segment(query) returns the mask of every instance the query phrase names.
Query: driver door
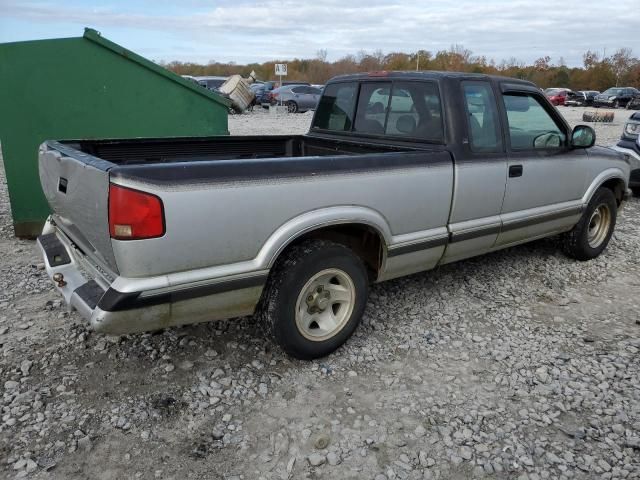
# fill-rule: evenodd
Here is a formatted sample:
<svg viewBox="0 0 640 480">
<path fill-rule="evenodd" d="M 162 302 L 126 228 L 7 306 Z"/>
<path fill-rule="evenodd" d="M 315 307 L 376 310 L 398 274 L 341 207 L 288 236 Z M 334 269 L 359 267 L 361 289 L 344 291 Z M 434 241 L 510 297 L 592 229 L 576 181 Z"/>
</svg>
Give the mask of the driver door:
<svg viewBox="0 0 640 480">
<path fill-rule="evenodd" d="M 504 122 L 507 127 L 507 152 L 508 158 L 506 190 L 501 213 L 502 228 L 495 245 L 505 246 L 567 230 L 575 224 L 580 216 L 582 204 L 581 200 L 586 188 L 587 175 L 583 165 L 587 155 L 585 149 L 569 149 L 570 132 L 556 110 L 537 91 L 505 92 L 502 97 Z"/>
</svg>

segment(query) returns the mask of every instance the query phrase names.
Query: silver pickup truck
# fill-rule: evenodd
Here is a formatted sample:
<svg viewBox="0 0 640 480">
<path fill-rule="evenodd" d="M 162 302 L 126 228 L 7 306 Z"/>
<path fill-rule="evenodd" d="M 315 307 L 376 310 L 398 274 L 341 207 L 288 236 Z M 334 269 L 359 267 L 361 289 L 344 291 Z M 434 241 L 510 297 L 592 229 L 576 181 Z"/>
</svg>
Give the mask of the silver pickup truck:
<svg viewBox="0 0 640 480">
<path fill-rule="evenodd" d="M 47 141 L 40 148 L 39 167 L 42 186 L 53 212 L 38 241 L 45 259 L 47 272 L 67 302 L 78 310 L 96 331 L 119 334 L 258 313 L 281 348 L 295 357 L 308 359 L 326 355 L 348 340 L 363 315 L 369 284 L 430 269 L 440 265 L 561 233 L 567 254 L 580 261 L 597 257 L 606 247 L 615 227 L 617 211 L 628 193 L 629 165 L 622 155 L 606 148 L 594 147 L 595 133 L 589 126 L 570 127 L 534 84 L 516 79 L 457 73 L 417 72 L 380 72 L 336 77 L 326 84 L 308 135 L 282 136 L 112 140 Z"/>
</svg>

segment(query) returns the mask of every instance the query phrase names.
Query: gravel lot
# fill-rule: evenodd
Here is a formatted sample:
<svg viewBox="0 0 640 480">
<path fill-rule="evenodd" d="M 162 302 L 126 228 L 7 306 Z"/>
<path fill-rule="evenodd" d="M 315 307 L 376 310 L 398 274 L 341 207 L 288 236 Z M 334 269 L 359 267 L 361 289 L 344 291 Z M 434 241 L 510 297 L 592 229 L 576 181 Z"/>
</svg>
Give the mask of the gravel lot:
<svg viewBox="0 0 640 480">
<path fill-rule="evenodd" d="M 345 347 L 322 361 L 298 362 L 286 357 L 265 337 L 261 325 L 251 318 L 169 329 L 163 332 L 114 338 L 88 333 L 77 313 L 67 311 L 47 278 L 32 241 L 13 239 L 4 170 L 0 168 L 0 386 L 2 390 L 0 430 L 0 477 L 72 479 L 164 478 L 169 479 L 466 479 L 479 477 L 509 479 L 640 478 L 640 199 L 631 200 L 619 216 L 617 230 L 607 251 L 595 261 L 580 264 L 561 255 L 553 238 L 374 286 L 362 325 Z M 231 134 L 305 132 L 311 113 L 276 118 L 260 111 L 230 118 Z M 626 112 L 618 110 L 615 124 L 598 126 L 598 143 L 611 144 L 618 138 Z M 560 108 L 572 124 L 580 118 L 583 108 Z"/>
</svg>

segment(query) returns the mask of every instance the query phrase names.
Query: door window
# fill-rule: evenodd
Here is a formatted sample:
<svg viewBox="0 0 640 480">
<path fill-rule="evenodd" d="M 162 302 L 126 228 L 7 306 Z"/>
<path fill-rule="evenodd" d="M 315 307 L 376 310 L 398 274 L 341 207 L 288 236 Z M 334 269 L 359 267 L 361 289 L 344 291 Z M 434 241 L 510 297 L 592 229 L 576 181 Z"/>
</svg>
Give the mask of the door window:
<svg viewBox="0 0 640 480">
<path fill-rule="evenodd" d="M 467 118 L 467 126 L 469 134 L 469 142 L 471 150 L 475 152 L 498 152 L 503 150 L 499 126 L 500 124 L 494 95 L 491 86 L 488 82 L 478 81 L 463 81 L 462 86 L 464 93 L 465 103 Z"/>
<path fill-rule="evenodd" d="M 566 135 L 561 128 L 543 106 L 542 102 L 535 96 L 527 94 L 504 94 L 503 99 L 508 121 L 510 141 L 512 150 L 550 149 L 563 147 L 566 143 Z"/>
</svg>

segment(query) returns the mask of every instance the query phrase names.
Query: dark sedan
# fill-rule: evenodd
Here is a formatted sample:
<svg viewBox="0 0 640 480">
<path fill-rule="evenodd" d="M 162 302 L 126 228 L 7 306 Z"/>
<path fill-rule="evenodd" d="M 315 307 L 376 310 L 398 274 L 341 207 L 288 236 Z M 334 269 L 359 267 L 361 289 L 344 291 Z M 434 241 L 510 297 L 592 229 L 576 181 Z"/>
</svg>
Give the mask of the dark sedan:
<svg viewBox="0 0 640 480">
<path fill-rule="evenodd" d="M 631 87 L 614 87 L 608 89 L 601 94 L 595 96 L 593 104 L 596 107 L 603 107 L 616 108 L 625 107 L 635 95 L 640 95 L 640 91 Z"/>
<path fill-rule="evenodd" d="M 592 106 L 594 101 L 595 97 L 601 93 L 598 91 L 593 91 L 589 90 L 591 91 L 582 91 L 578 92 L 584 94 L 585 98 L 585 105 L 588 106 Z"/>
<path fill-rule="evenodd" d="M 255 95 L 255 98 L 253 104 L 256 105 L 260 105 L 264 103 L 269 102 L 269 90 L 265 84 L 261 83 L 255 83 L 250 86 Z"/>
<path fill-rule="evenodd" d="M 565 101 L 565 105 L 570 106 L 592 106 L 594 99 L 596 95 L 601 93 L 597 91 L 576 91 L 570 93 L 569 96 Z"/>
</svg>

